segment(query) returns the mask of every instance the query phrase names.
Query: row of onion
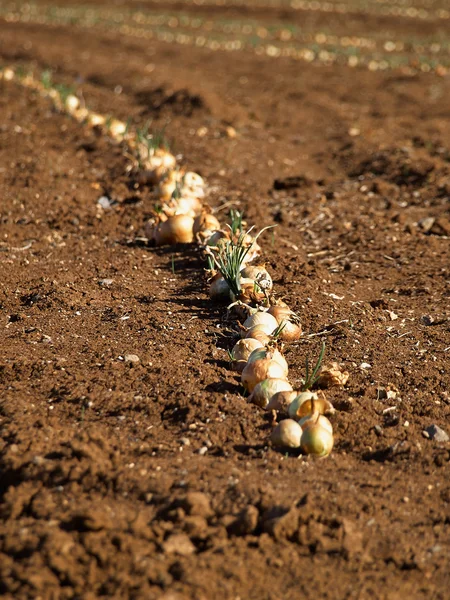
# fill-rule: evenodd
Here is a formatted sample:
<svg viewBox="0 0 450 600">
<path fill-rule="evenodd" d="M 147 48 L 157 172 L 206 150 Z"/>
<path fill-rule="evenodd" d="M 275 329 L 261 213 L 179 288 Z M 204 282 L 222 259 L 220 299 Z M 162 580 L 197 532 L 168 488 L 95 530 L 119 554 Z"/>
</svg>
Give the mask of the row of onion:
<svg viewBox="0 0 450 600">
<path fill-rule="evenodd" d="M 145 227 L 147 238 L 157 245 L 197 242 L 203 249 L 208 260 L 209 295 L 212 301 L 225 303 L 229 308 L 229 315 L 234 316 L 240 332 L 240 338 L 230 352 L 231 368 L 240 375 L 243 387 L 249 392 L 249 401 L 273 414 L 275 426 L 271 435 L 272 445 L 288 449 L 300 448 L 304 453 L 326 457 L 333 448 L 333 428 L 326 415 L 335 411 L 324 395 L 309 391 L 311 381 L 306 381 L 301 389 L 294 390 L 288 380 L 288 365 L 283 352 L 283 344 L 299 340 L 302 332 L 299 318 L 286 303 L 274 296 L 272 279 L 264 264 L 253 264 L 260 257 L 259 235 L 252 235 L 252 229 L 247 230 L 240 214 L 235 211 L 231 213 L 231 224 L 223 227 L 205 200 L 206 190 L 205 182 L 199 174 L 185 170 L 177 165 L 176 157 L 161 143 L 155 144 L 153 136 L 138 130 L 131 131 L 127 123 L 89 110 L 78 96 L 50 85 L 48 80 L 39 80 L 30 74 L 18 76 L 14 69 L 7 68 L 0 71 L 0 78 L 7 82 L 15 80 L 51 99 L 58 110 L 66 112 L 79 122 L 94 128 L 99 128 L 116 141 L 126 146 L 126 155 L 134 157 L 128 168 L 139 184 L 152 186 L 154 197 L 158 202 L 158 208 Z M 325 387 L 345 384 L 348 377 L 335 363 L 323 371 L 316 382 Z"/>
</svg>

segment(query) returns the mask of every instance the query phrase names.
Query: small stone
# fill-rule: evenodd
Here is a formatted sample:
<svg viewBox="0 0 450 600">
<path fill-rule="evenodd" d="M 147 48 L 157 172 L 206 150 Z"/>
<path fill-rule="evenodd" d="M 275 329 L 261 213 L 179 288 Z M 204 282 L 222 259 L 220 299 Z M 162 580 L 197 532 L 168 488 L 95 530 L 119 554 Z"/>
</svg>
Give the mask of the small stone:
<svg viewBox="0 0 450 600">
<path fill-rule="evenodd" d="M 105 210 L 108 210 L 112 208 L 113 202 L 107 196 L 103 196 L 99 198 L 97 202 L 98 205 Z"/>
<path fill-rule="evenodd" d="M 429 326 L 433 324 L 434 322 L 434 318 L 430 315 L 423 315 L 420 320 L 423 325 Z"/>
<path fill-rule="evenodd" d="M 104 278 L 106 279 L 100 279 L 98 282 L 99 285 L 103 287 L 108 287 L 112 285 L 114 280 L 109 278 Z"/>
<path fill-rule="evenodd" d="M 428 438 L 439 443 L 444 443 L 449 441 L 450 439 L 449 435 L 442 429 L 438 425 L 433 424 L 426 428 L 423 432 L 424 437 Z"/>
<path fill-rule="evenodd" d="M 174 534 L 169 536 L 167 540 L 163 544 L 163 549 L 166 554 L 177 554 L 181 556 L 189 556 L 195 553 L 195 547 L 188 536 L 185 534 L 179 533 L 181 534 Z"/>
<path fill-rule="evenodd" d="M 203 456 L 208 452 L 208 448 L 205 446 L 201 447 L 198 451 L 198 454 L 202 456 Z"/>
<path fill-rule="evenodd" d="M 125 362 L 127 362 L 136 364 L 140 362 L 140 359 L 138 355 L 134 354 L 125 354 L 124 358 Z"/>
<path fill-rule="evenodd" d="M 226 129 L 226 136 L 232 139 L 236 137 L 237 135 L 237 133 L 235 129 L 231 126 L 227 126 Z"/>
<path fill-rule="evenodd" d="M 383 430 L 381 426 L 379 425 L 375 425 L 374 428 L 375 433 L 379 436 L 382 436 L 383 434 Z"/>
<path fill-rule="evenodd" d="M 361 362 L 360 368 L 364 370 L 372 368 L 372 365 L 368 363 L 364 362 L 362 364 Z"/>
<path fill-rule="evenodd" d="M 180 443 L 185 446 L 190 446 L 190 440 L 188 438 L 184 437 L 180 439 Z"/>
<path fill-rule="evenodd" d="M 421 219 L 418 223 L 418 224 L 424 232 L 426 232 L 430 231 L 433 226 L 435 222 L 435 218 L 433 217 L 428 217 Z"/>
</svg>

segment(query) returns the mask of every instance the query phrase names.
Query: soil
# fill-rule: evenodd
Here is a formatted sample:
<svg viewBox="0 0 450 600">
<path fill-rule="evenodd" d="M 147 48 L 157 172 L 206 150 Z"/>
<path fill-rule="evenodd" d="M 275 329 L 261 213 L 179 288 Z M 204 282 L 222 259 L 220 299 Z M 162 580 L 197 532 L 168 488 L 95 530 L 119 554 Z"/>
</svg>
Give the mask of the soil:
<svg viewBox="0 0 450 600">
<path fill-rule="evenodd" d="M 326 392 L 334 405 L 335 450 L 327 460 L 277 452 L 267 443 L 271 427 L 269 416 L 248 403 L 226 356 L 235 336 L 223 308 L 211 305 L 202 275 L 203 257 L 196 246 L 150 248 L 139 241 L 153 205 L 151 190 L 134 186 L 126 172 L 127 160 L 114 142 L 77 124 L 36 93 L 9 82 L 0 87 L 0 451 L 0 595 L 6 599 L 125 598 L 179 600 L 240 599 L 447 598 L 450 581 L 450 444 L 423 437 L 424 430 L 434 424 L 450 433 L 449 359 L 450 351 L 450 147 L 449 78 L 331 67 L 145 41 L 111 32 L 0 21 L 1 62 L 37 69 L 52 67 L 59 82 L 76 82 L 90 107 L 141 124 L 152 117 L 152 128 L 165 126 L 183 163 L 207 178 L 211 206 L 233 202 L 256 227 L 278 226 L 263 236 L 264 260 L 279 294 L 302 316 L 303 340 L 286 348 L 292 383 L 300 385 L 306 357 L 315 360 L 325 339 L 327 362 L 336 360 L 351 374 L 347 386 Z M 412 21 L 390 19 L 390 28 L 401 33 Z M 97 204 L 104 194 L 113 201 L 108 211 Z M 226 136 L 231 124 L 237 137 Z"/>
</svg>

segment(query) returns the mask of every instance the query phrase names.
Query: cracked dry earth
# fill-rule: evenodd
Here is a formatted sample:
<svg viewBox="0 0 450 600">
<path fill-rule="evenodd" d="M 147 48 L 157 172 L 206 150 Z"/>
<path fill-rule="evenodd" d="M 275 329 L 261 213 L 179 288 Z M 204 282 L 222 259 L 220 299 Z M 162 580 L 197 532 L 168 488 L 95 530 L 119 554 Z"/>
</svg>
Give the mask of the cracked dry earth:
<svg viewBox="0 0 450 600">
<path fill-rule="evenodd" d="M 120 598 L 177 600 L 339 598 L 446 599 L 449 587 L 450 445 L 425 438 L 422 431 L 433 424 L 449 430 L 449 200 L 450 192 L 448 80 L 426 75 L 404 78 L 392 73 L 368 73 L 281 61 L 274 63 L 244 52 L 240 61 L 228 55 L 141 42 L 111 33 L 93 35 L 81 30 L 1 22 L 2 60 L 41 69 L 52 65 L 59 80 L 69 82 L 78 75 L 88 104 L 142 124 L 153 98 L 159 98 L 156 125 L 169 121 L 168 133 L 187 166 L 208 178 L 212 206 L 233 201 L 257 227 L 278 224 L 274 233 L 263 236 L 264 259 L 279 292 L 301 316 L 305 337 L 285 350 L 293 383 L 301 381 L 306 356 L 316 357 L 322 336 L 327 342 L 327 360 L 339 360 L 351 374 L 346 388 L 329 390 L 334 406 L 335 450 L 322 462 L 281 453 L 269 448 L 270 419 L 248 403 L 226 357 L 233 338 L 222 308 L 210 305 L 202 275 L 203 259 L 197 247 L 149 248 L 136 241 L 153 206 L 149 189 L 134 189 L 125 174 L 126 160 L 117 144 L 55 112 L 48 101 L 12 83 L 0 86 L 0 595 L 6 599 Z M 117 202 L 107 211 L 96 204 L 102 194 Z M 362 135 L 353 138 L 346 133 L 356 120 Z M 224 134 L 230 123 L 239 132 L 235 139 Z M 232 85 L 245 73 L 250 83 Z M 386 388 L 396 392 L 395 400 L 384 396 Z M 150 52 L 155 71 L 146 70 Z M 73 51 L 82 44 L 82 60 Z M 194 133 L 206 126 L 205 137 Z"/>
</svg>

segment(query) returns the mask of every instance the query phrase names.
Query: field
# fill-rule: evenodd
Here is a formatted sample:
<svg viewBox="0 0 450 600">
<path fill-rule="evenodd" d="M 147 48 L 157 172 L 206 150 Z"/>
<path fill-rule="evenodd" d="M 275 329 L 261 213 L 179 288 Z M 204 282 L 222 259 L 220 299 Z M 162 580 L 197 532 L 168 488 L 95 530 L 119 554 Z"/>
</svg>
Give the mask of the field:
<svg viewBox="0 0 450 600">
<path fill-rule="evenodd" d="M 448 599 L 450 584 L 450 220 L 450 11 L 446 0 L 206 0 L 0 2 L 0 67 L 15 74 L 0 80 L 0 598 L 41 600 L 113 598 L 148 600 Z M 231 369 L 228 352 L 240 334 L 225 306 L 209 300 L 205 256 L 199 244 L 149 244 L 145 224 L 155 211 L 155 191 L 130 170 L 130 155 L 110 132 L 77 121 L 46 94 L 26 84 L 31 74 L 37 82 L 49 76 L 55 89 L 75 95 L 93 111 L 151 131 L 163 131 L 180 165 L 206 179 L 206 200 L 222 223 L 234 207 L 256 231 L 270 226 L 259 239 L 275 291 L 300 317 L 304 335 L 284 347 L 291 384 L 298 390 L 305 375 L 305 361 L 315 362 L 325 341 L 325 363 L 338 362 L 349 374 L 348 383 L 325 391 L 333 406 L 334 449 L 322 460 L 270 444 L 273 415 L 249 403 L 238 374 Z"/>
</svg>

